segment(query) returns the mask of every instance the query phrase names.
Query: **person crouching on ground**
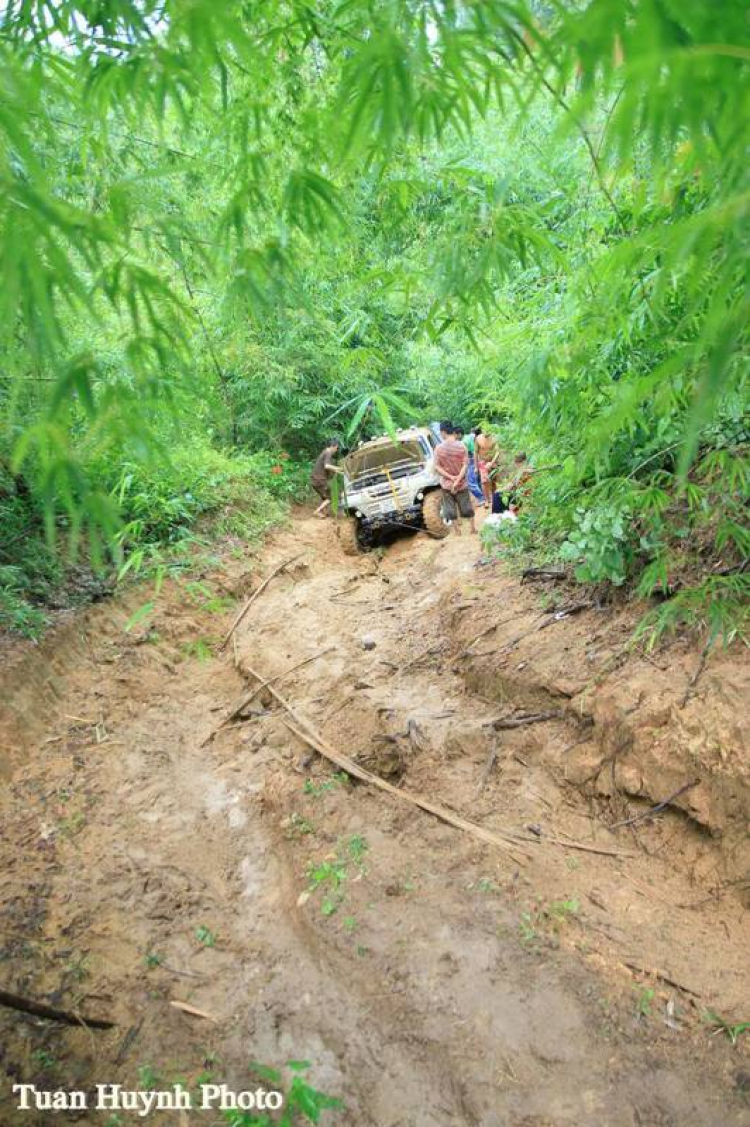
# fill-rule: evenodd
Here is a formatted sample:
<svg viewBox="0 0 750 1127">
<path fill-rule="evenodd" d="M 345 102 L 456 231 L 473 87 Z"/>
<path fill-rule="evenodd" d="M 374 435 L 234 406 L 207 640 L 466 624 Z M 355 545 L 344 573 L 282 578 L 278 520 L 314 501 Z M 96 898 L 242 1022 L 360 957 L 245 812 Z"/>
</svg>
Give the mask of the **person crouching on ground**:
<svg viewBox="0 0 750 1127">
<path fill-rule="evenodd" d="M 333 460 L 338 454 L 340 447 L 338 439 L 331 438 L 316 460 L 311 475 L 311 483 L 313 488 L 322 499 L 321 503 L 315 511 L 315 515 L 322 518 L 326 516 L 331 504 L 331 479 L 335 473 L 341 473 L 341 469 L 333 464 Z"/>
<path fill-rule="evenodd" d="M 454 426 L 447 424 L 442 424 L 447 427 L 445 440 L 436 447 L 434 455 L 434 464 L 440 478 L 442 494 L 442 507 L 444 518 L 451 522 L 456 522 L 456 531 L 460 536 L 460 526 L 457 515 L 469 519 L 472 532 L 476 532 L 474 510 L 468 486 L 467 476 L 468 466 L 468 453 L 464 444 L 457 440 Z"/>
</svg>

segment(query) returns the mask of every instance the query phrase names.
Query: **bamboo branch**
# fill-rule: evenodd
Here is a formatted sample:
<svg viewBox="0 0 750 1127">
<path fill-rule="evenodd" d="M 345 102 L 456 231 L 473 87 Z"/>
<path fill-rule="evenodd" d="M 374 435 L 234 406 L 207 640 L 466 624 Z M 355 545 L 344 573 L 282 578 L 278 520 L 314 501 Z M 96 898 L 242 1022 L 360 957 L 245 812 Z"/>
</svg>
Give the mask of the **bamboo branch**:
<svg viewBox="0 0 750 1127">
<path fill-rule="evenodd" d="M 255 698 L 261 691 L 272 683 L 278 683 L 299 669 L 309 664 L 333 650 L 336 646 L 331 646 L 299 662 L 280 673 L 258 684 L 247 694 L 241 700 L 233 709 L 209 735 L 203 742 L 202 747 L 211 742 L 218 732 L 235 719 Z"/>
<path fill-rule="evenodd" d="M 284 722 L 292 733 L 349 774 L 435 816 L 446 823 L 464 831 L 487 844 L 494 845 L 506 851 L 519 863 L 523 863 L 511 847 L 526 844 L 524 840 L 510 835 L 502 836 L 454 814 L 450 810 L 423 797 L 395 787 L 371 772 L 359 766 L 356 762 L 341 754 L 323 742 L 321 738 L 295 726 L 288 721 Z"/>
<path fill-rule="evenodd" d="M 273 570 L 250 596 L 241 610 L 236 617 L 221 644 L 219 648 L 219 653 L 225 648 L 232 636 L 254 602 L 268 585 L 275 576 L 301 557 L 302 553 L 300 553 L 295 556 L 288 559 L 280 564 Z"/>
<path fill-rule="evenodd" d="M 394 786 L 361 766 L 329 745 L 324 738 L 306 718 L 296 711 L 292 705 L 273 686 L 268 686 L 268 690 L 293 719 L 295 724 L 285 721 L 286 725 L 296 736 L 353 777 L 384 791 L 401 801 L 422 809 L 443 821 L 470 834 L 485 843 L 497 846 L 512 853 L 512 845 L 526 844 L 522 839 L 489 831 L 459 816 L 421 795 L 415 795 Z M 265 681 L 260 675 L 246 664 L 245 669 L 259 681 Z"/>
</svg>

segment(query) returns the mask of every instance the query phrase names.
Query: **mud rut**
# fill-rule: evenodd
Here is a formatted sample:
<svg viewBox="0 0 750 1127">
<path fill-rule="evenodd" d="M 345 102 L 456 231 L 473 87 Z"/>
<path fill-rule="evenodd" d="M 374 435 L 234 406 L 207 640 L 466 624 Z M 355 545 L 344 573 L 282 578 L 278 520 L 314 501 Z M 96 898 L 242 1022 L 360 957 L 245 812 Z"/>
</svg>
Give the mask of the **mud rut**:
<svg viewBox="0 0 750 1127">
<path fill-rule="evenodd" d="M 382 557 L 343 558 L 326 524 L 299 513 L 293 527 L 275 535 L 257 566 L 229 556 L 206 580 L 244 598 L 257 576 L 298 551 L 303 561 L 271 582 L 236 633 L 235 652 L 201 661 L 196 638 L 222 636 L 234 612 L 216 617 L 198 593 L 171 588 L 149 626 L 124 634 L 123 625 L 137 603 L 96 608 L 35 659 L 34 672 L 12 688 L 27 740 L 3 799 L 2 979 L 16 989 L 119 1022 L 110 1034 L 65 1030 L 0 1011 L 0 1063 L 7 1076 L 54 1088 L 118 1081 L 132 1087 L 146 1065 L 166 1083 L 208 1072 L 234 1086 L 248 1086 L 247 1061 L 311 1060 L 315 1086 L 344 1097 L 348 1111 L 327 1121 L 367 1127 L 749 1124 L 747 1051 L 707 1034 L 699 1016 L 717 989 L 746 987 L 747 937 L 738 905 L 729 901 L 675 914 L 674 897 L 697 898 L 664 858 L 640 854 L 631 838 L 607 834 L 585 797 L 544 766 L 538 751 L 573 744 L 579 731 L 571 716 L 500 733 L 497 760 L 486 772 L 495 715 L 560 708 L 560 701 L 495 699 L 454 645 L 459 615 L 481 612 L 484 580 L 474 539 L 405 538 Z M 240 674 L 247 662 L 269 678 L 326 649 L 278 687 L 336 747 L 383 775 L 486 826 L 531 838 L 525 863 L 363 785 L 334 778 L 331 767 L 288 731 L 278 705 L 260 693 L 245 720 L 204 741 L 253 682 Z M 625 855 L 607 856 L 537 842 L 530 826 Z M 15 1113 L 3 1084 L 0 1122 L 33 1124 L 35 1115 Z M 681 965 L 680 986 L 632 970 Z M 216 1016 L 216 1023 L 183 1014 L 168 1004 L 177 998 Z M 307 873 L 326 864 L 341 877 L 311 883 Z M 509 616 L 520 596 L 515 582 L 506 588 Z M 38 1123 L 74 1121 L 72 1116 L 40 1116 Z M 148 1122 L 179 1122 L 175 1112 Z"/>
</svg>

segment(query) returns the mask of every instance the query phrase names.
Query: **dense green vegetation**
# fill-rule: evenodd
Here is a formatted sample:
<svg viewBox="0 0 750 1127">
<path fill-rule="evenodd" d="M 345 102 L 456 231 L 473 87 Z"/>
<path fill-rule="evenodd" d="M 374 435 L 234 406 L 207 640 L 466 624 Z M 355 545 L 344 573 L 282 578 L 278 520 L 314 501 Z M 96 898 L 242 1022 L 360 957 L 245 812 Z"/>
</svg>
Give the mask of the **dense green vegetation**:
<svg viewBox="0 0 750 1127">
<path fill-rule="evenodd" d="M 258 522 L 274 518 L 278 496 L 299 490 L 305 462 L 329 431 L 369 433 L 388 422 L 451 416 L 463 422 L 493 421 L 508 449 L 524 447 L 541 467 L 516 547 L 541 557 L 571 560 L 581 581 L 633 586 L 661 598 L 654 625 L 696 624 L 729 638 L 741 627 L 747 603 L 747 379 L 750 48 L 742 0 L 566 0 L 562 2 L 392 3 L 215 3 L 211 0 L 117 0 L 28 4 L 9 0 L 0 16 L 0 250 L 3 285 L 0 301 L 0 622 L 29 632 L 40 626 L 38 605 L 61 579 L 63 554 L 77 548 L 135 571 L 189 534 L 197 516 L 248 495 Z"/>
</svg>

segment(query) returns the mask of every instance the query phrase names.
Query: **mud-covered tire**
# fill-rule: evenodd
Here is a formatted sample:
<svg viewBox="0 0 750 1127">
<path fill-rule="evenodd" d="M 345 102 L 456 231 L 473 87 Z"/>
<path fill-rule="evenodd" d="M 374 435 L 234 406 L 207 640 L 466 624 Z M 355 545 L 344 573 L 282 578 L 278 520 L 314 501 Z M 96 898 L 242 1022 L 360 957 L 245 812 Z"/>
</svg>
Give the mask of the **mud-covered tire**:
<svg viewBox="0 0 750 1127">
<path fill-rule="evenodd" d="M 339 520 L 337 529 L 339 540 L 342 550 L 345 555 L 352 556 L 360 554 L 361 550 L 358 534 L 358 521 L 354 518 L 346 517 Z"/>
<path fill-rule="evenodd" d="M 423 501 L 422 508 L 423 519 L 426 530 L 434 536 L 442 538 L 448 535 L 451 527 L 444 521 L 442 513 L 442 491 L 436 489 L 426 495 Z"/>
</svg>

